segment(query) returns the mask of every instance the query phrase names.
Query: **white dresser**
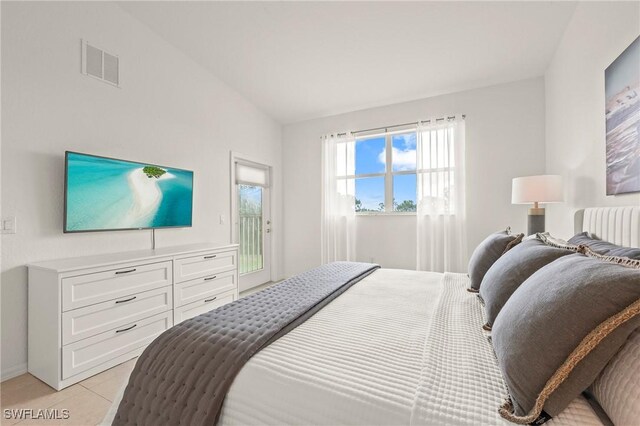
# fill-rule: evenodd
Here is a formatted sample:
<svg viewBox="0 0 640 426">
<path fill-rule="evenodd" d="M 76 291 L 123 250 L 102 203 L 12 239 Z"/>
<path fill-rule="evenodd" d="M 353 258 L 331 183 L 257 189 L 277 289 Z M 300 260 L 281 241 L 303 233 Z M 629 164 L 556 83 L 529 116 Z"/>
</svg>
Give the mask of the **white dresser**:
<svg viewBox="0 0 640 426">
<path fill-rule="evenodd" d="M 161 333 L 175 324 L 238 299 L 238 245 L 219 247 L 203 244 L 48 261 L 29 264 L 28 349 L 28 371 L 57 390 L 68 386 L 139 355 L 150 342 Z"/>
</svg>

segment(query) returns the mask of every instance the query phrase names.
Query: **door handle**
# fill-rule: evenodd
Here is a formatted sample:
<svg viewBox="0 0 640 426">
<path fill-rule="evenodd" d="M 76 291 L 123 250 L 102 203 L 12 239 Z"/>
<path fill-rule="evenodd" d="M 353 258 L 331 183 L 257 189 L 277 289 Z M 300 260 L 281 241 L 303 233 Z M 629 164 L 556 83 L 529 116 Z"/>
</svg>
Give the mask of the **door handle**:
<svg viewBox="0 0 640 426">
<path fill-rule="evenodd" d="M 133 325 L 129 327 L 124 329 L 116 330 L 116 333 L 124 332 L 132 329 L 136 327 L 138 325 L 136 324 Z"/>
<path fill-rule="evenodd" d="M 134 268 L 132 269 L 120 271 L 116 271 L 115 274 L 124 274 L 134 272 L 136 271 L 136 268 Z"/>
<path fill-rule="evenodd" d="M 137 298 L 137 296 L 133 296 L 133 297 L 123 300 L 119 300 L 115 302 L 116 304 L 128 302 L 133 300 Z"/>
<path fill-rule="evenodd" d="M 207 281 L 215 279 L 217 276 L 215 275 L 213 276 L 204 278 L 204 281 Z"/>
<path fill-rule="evenodd" d="M 211 255 L 209 256 L 204 256 L 204 259 L 207 260 L 212 259 L 217 257 L 217 255 Z"/>
<path fill-rule="evenodd" d="M 217 299 L 217 296 L 212 298 L 206 299 L 205 298 L 204 303 L 208 303 Z"/>
</svg>

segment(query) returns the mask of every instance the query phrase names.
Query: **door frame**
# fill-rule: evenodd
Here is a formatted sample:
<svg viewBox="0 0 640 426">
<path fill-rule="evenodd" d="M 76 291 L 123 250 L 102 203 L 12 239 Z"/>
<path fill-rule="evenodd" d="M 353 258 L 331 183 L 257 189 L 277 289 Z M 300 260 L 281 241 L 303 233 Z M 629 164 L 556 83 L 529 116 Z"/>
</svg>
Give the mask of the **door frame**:
<svg viewBox="0 0 640 426">
<path fill-rule="evenodd" d="M 266 168 L 268 175 L 268 184 L 263 192 L 263 196 L 267 199 L 267 204 L 269 207 L 269 219 L 273 225 L 272 182 L 273 180 L 273 167 L 267 162 L 252 156 L 248 156 L 234 151 L 230 151 L 230 225 L 230 239 L 232 244 L 239 244 L 238 237 L 239 232 L 237 220 L 238 210 L 236 183 L 236 163 L 240 163 L 251 166 L 255 166 L 258 168 Z M 269 269 L 268 280 L 273 282 L 274 248 L 273 227 L 270 226 L 271 231 L 267 240 L 265 237 L 265 247 L 267 242 L 269 245 L 269 258 L 265 260 L 265 267 L 268 264 Z M 239 291 L 241 292 L 253 287 L 243 288 L 239 282 Z"/>
</svg>

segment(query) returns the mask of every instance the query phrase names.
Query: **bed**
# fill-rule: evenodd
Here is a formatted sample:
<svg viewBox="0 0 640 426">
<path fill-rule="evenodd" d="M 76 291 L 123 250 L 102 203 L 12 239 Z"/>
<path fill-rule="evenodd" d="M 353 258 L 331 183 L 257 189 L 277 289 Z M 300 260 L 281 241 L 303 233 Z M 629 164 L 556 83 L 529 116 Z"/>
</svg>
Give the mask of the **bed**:
<svg viewBox="0 0 640 426">
<path fill-rule="evenodd" d="M 454 425 L 509 425 L 497 412 L 507 393 L 487 332 L 482 330 L 483 310 L 480 300 L 466 291 L 469 285 L 467 275 L 461 274 L 378 269 L 357 282 L 305 321 L 254 354 L 235 377 L 225 397 L 217 422 L 221 425 L 271 424 Z M 640 214 L 639 208 L 610 208 L 606 209 L 586 209 L 575 219 L 579 230 L 599 233 L 617 243 L 638 246 Z M 610 411 L 621 410 L 621 395 L 639 394 L 640 383 L 620 379 L 640 353 L 640 338 L 635 338 L 610 362 L 613 366 L 599 385 L 602 405 Z M 548 421 L 548 425 L 600 425 L 607 421 L 584 396 L 579 396 L 559 415 Z M 117 398 L 104 421 L 109 425 L 113 421 L 120 402 Z"/>
</svg>

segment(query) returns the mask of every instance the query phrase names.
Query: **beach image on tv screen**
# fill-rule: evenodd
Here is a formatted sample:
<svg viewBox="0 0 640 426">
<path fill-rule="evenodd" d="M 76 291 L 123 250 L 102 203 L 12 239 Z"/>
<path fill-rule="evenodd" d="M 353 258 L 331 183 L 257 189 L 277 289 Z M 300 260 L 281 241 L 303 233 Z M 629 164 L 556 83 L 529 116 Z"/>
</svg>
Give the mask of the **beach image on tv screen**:
<svg viewBox="0 0 640 426">
<path fill-rule="evenodd" d="M 66 232 L 79 231 L 165 227 L 180 227 L 191 226 L 192 216 L 193 172 L 189 171 L 68 152 L 67 160 Z"/>
</svg>

